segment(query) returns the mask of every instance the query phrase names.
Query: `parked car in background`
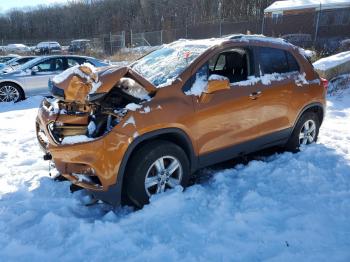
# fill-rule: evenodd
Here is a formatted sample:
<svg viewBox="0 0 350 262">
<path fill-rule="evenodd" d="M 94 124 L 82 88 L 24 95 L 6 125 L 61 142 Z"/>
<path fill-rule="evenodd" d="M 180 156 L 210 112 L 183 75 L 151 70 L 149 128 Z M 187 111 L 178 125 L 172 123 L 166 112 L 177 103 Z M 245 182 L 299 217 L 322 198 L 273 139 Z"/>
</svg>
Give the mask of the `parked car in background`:
<svg viewBox="0 0 350 262">
<path fill-rule="evenodd" d="M 40 42 L 36 47 L 33 52 L 37 55 L 41 55 L 56 54 L 60 54 L 62 50 L 61 45 L 57 42 L 51 41 L 47 41 L 49 42 Z"/>
<path fill-rule="evenodd" d="M 23 44 L 10 44 L 5 47 L 6 52 L 11 53 L 22 54 L 26 54 L 30 53 L 30 48 L 27 46 Z"/>
<path fill-rule="evenodd" d="M 77 56 L 63 56 L 56 55 L 50 56 L 38 57 L 24 64 L 14 71 L 0 75 L 0 102 L 16 102 L 23 99 L 28 96 L 35 95 L 49 95 L 48 84 L 49 79 L 69 68 L 73 66 L 85 63 L 89 63 L 97 67 L 101 67 L 109 64 L 91 57 Z"/>
<path fill-rule="evenodd" d="M 346 51 L 350 51 L 350 39 L 346 39 L 340 42 L 339 51 L 342 52 Z"/>
<path fill-rule="evenodd" d="M 1 55 L 5 53 L 5 46 L 0 46 L 0 53 Z"/>
<path fill-rule="evenodd" d="M 70 53 L 84 53 L 91 49 L 91 41 L 87 39 L 78 39 L 71 41 L 71 42 L 69 46 L 68 51 Z"/>
<path fill-rule="evenodd" d="M 12 55 L 0 56 L 0 63 L 5 63 L 13 59 L 14 58 L 19 57 L 19 55 L 14 54 L 10 54 Z"/>
<path fill-rule="evenodd" d="M 186 187 L 193 173 L 200 168 L 273 146 L 280 146 L 296 152 L 300 146 L 315 143 L 325 112 L 326 81 L 320 78 L 299 48 L 280 39 L 257 36 L 234 35 L 225 38 L 201 40 L 180 40 L 165 46 L 141 58 L 127 67 L 109 67 L 96 70 L 82 66 L 73 71 L 53 79 L 52 93 L 58 100 L 44 100 L 38 113 L 37 122 L 38 140 L 46 154 L 46 159 L 52 159 L 61 175 L 76 185 L 89 190 L 97 198 L 115 205 L 126 203 L 141 207 L 149 202 L 149 197 L 180 185 Z"/>
<path fill-rule="evenodd" d="M 15 70 L 20 66 L 25 63 L 37 57 L 38 56 L 21 56 L 19 57 L 15 57 L 12 59 L 4 63 L 0 63 L 0 74 L 5 73 L 7 73 Z"/>
</svg>

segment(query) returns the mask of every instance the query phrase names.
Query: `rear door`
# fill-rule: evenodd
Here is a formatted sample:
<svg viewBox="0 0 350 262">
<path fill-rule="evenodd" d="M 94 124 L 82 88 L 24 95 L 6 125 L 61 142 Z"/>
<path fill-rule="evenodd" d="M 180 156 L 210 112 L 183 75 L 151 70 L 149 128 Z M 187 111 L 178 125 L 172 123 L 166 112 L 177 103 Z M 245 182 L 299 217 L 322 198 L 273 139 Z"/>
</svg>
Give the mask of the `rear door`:
<svg viewBox="0 0 350 262">
<path fill-rule="evenodd" d="M 259 69 L 258 80 L 256 86 L 256 101 L 259 105 L 257 111 L 260 121 L 256 131 L 259 136 L 274 134 L 277 140 L 280 135 L 282 140 L 284 136 L 288 136 L 289 129 L 293 124 L 291 121 L 293 113 L 291 110 L 291 102 L 294 97 L 293 94 L 298 85 L 302 84 L 302 77 L 299 71 L 300 69 L 298 64 L 292 54 L 285 50 L 269 47 L 255 47 L 255 60 Z"/>
</svg>

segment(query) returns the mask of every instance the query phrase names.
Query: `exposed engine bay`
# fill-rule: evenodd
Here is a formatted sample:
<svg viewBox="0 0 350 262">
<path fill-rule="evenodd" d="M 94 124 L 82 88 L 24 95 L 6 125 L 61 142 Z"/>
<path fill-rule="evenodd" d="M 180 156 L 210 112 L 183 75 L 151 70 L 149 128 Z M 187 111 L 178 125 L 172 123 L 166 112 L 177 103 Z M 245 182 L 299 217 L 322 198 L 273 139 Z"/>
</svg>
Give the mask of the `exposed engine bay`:
<svg viewBox="0 0 350 262">
<path fill-rule="evenodd" d="M 48 99 L 44 100 L 42 106 L 48 111 L 50 115 L 55 115 L 56 119 L 48 124 L 48 130 L 56 143 L 61 144 L 79 142 L 73 139 L 79 137 L 87 140 L 97 138 L 111 131 L 113 127 L 119 124 L 128 111 L 127 105 L 134 104 L 138 105 L 150 99 L 150 93 L 140 84 L 131 78 L 124 77 L 119 80 L 109 92 L 103 93 L 92 101 L 87 101 L 83 102 L 79 101 L 68 102 L 59 98 L 50 100 Z M 43 145 L 46 141 L 41 141 Z"/>
</svg>

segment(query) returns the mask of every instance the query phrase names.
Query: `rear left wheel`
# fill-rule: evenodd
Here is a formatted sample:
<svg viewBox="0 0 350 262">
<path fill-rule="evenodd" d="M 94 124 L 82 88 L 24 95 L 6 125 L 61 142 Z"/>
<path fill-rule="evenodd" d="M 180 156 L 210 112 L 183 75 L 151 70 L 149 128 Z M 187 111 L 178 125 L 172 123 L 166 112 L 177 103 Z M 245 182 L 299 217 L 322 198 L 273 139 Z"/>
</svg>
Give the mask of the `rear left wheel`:
<svg viewBox="0 0 350 262">
<path fill-rule="evenodd" d="M 301 146 L 310 144 L 316 142 L 318 137 L 319 129 L 320 126 L 318 117 L 316 113 L 312 112 L 305 112 L 300 118 L 296 125 L 288 142 L 286 146 L 286 149 L 293 152 L 297 152 Z"/>
<path fill-rule="evenodd" d="M 0 84 L 0 102 L 17 102 L 24 99 L 24 94 L 21 88 L 18 86 L 12 83 L 2 83 L 4 84 Z"/>
</svg>

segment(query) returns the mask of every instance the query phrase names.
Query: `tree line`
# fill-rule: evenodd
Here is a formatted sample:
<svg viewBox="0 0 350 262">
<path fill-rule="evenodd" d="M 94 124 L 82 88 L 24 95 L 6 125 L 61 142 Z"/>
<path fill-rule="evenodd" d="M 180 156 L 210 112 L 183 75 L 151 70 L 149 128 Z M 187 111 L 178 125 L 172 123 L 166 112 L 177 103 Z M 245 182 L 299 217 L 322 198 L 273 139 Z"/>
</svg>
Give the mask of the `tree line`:
<svg viewBox="0 0 350 262">
<path fill-rule="evenodd" d="M 14 39 L 18 40 L 25 39 L 57 39 L 80 38 L 90 38 L 98 35 L 133 30 L 134 32 L 155 31 L 164 29 L 179 28 L 204 23 L 216 21 L 238 21 L 256 19 L 262 18 L 264 9 L 274 1 L 271 0 L 175 0 L 72 0 L 65 4 L 57 4 L 46 6 L 42 5 L 34 8 L 20 9 L 13 9 L 5 13 L 0 15 L 0 39 L 7 40 Z"/>
</svg>

